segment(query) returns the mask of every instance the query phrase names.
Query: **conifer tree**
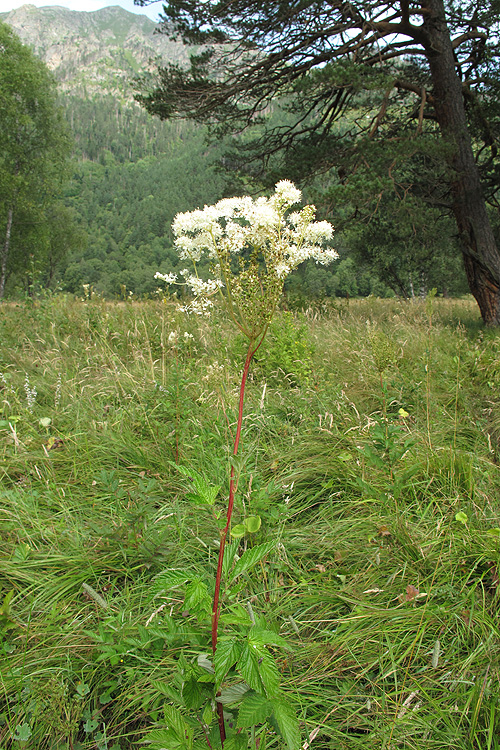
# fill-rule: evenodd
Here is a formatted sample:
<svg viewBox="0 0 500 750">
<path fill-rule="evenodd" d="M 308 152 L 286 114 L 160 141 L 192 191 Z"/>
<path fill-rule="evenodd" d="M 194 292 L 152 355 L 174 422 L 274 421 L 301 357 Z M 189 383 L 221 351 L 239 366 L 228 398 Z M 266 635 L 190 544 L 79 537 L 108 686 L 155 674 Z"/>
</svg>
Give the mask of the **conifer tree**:
<svg viewBox="0 0 500 750">
<path fill-rule="evenodd" d="M 219 0 L 171 0 L 163 6 L 164 31 L 194 47 L 189 70 L 173 65 L 160 69 L 156 87 L 139 98 L 149 111 L 163 118 L 186 117 L 211 125 L 214 134 L 243 132 L 255 125 L 261 127 L 263 117 L 278 98 L 292 119 L 268 128 L 249 142 L 242 139 L 239 149 L 246 161 L 259 156 L 267 164 L 280 153 L 284 172 L 297 179 L 295 170 L 298 163 L 304 177 L 339 166 L 339 153 L 348 156 L 341 173 L 346 180 L 364 157 L 362 148 L 380 138 L 389 153 L 400 154 L 405 150 L 433 148 L 446 167 L 438 203 L 455 219 L 469 286 L 488 325 L 500 325 L 500 255 L 488 212 L 487 201 L 498 210 L 499 70 L 500 0 L 399 0 L 392 2 L 329 0 L 234 0 L 230 3 Z M 346 127 L 339 127 L 340 118 L 365 97 L 374 116 L 351 118 Z M 149 0 L 134 0 L 145 5 Z"/>
</svg>

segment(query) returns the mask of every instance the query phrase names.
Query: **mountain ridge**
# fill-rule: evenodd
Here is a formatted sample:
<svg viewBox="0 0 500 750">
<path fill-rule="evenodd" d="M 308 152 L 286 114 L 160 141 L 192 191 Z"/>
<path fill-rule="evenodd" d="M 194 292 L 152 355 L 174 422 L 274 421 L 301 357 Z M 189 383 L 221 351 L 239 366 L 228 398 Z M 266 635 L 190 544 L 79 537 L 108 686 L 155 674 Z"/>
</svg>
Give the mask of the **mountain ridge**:
<svg viewBox="0 0 500 750">
<path fill-rule="evenodd" d="M 182 64 L 188 59 L 182 42 L 171 41 L 168 35 L 157 33 L 158 25 L 146 16 L 132 13 L 118 6 L 111 6 L 95 11 L 73 11 L 54 4 L 40 8 L 27 4 L 17 9 L 0 14 L 0 20 L 8 24 L 25 44 L 29 45 L 46 64 L 55 76 L 62 92 L 85 97 L 112 94 L 126 100 L 133 101 L 134 81 L 137 75 L 153 70 L 158 62 L 176 62 Z"/>
</svg>

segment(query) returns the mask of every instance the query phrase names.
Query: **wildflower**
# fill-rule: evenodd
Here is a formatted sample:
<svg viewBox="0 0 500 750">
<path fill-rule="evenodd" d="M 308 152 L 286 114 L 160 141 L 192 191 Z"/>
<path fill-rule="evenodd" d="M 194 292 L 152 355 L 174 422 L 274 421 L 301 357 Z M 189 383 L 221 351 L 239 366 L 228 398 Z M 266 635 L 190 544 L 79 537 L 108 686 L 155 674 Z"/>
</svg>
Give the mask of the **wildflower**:
<svg viewBox="0 0 500 750">
<path fill-rule="evenodd" d="M 316 208 L 311 205 L 290 213 L 290 208 L 301 201 L 301 191 L 287 179 L 277 183 L 274 194 L 270 197 L 260 197 L 255 200 L 248 196 L 224 199 L 213 205 L 190 212 L 177 214 L 172 225 L 179 258 L 191 260 L 193 270 L 184 269 L 178 273 L 193 296 L 192 301 L 180 309 L 202 315 L 209 314 L 215 295 L 222 297 L 230 316 L 239 329 L 253 341 L 264 335 L 280 298 L 285 278 L 305 260 L 313 259 L 318 263 L 327 264 L 338 257 L 337 251 L 327 245 L 333 234 L 333 228 L 327 221 L 315 222 Z M 196 265 L 203 258 L 210 260 L 213 274 L 209 280 L 200 279 Z M 177 274 L 158 274 L 154 277 L 169 283 L 177 283 Z"/>
<path fill-rule="evenodd" d="M 24 385 L 24 389 L 26 394 L 27 404 L 28 409 L 30 413 L 33 413 L 33 408 L 36 402 L 37 392 L 36 386 L 30 387 L 30 383 L 28 374 L 26 374 Z"/>
<path fill-rule="evenodd" d="M 155 279 L 159 279 L 164 281 L 168 284 L 172 284 L 176 282 L 177 278 L 177 275 L 173 273 L 163 274 L 159 272 L 156 272 L 154 277 Z"/>
</svg>

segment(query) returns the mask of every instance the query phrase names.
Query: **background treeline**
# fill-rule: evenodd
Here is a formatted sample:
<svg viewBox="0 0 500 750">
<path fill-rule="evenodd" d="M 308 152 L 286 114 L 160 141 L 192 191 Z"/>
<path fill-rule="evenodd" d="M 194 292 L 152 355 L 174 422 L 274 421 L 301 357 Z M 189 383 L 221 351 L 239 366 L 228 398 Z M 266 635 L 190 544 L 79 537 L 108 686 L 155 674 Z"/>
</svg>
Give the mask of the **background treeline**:
<svg viewBox="0 0 500 750">
<path fill-rule="evenodd" d="M 174 214 L 212 203 L 225 196 L 259 192 L 283 176 L 271 159 L 265 176 L 243 174 L 236 166 L 248 145 L 245 132 L 238 138 L 207 141 L 205 126 L 181 120 L 163 122 L 132 101 L 132 86 L 120 94 L 108 93 L 104 84 L 101 93 L 59 91 L 60 114 L 55 109 L 51 116 L 68 124 L 58 137 L 61 143 L 72 143 L 72 161 L 61 167 L 63 147 L 57 144 L 54 157 L 45 155 L 45 162 L 52 161 L 59 174 L 49 197 L 45 186 L 43 200 L 33 201 L 34 188 L 26 187 L 26 199 L 17 201 L 5 275 L 5 295 L 33 294 L 47 288 L 81 295 L 85 284 L 106 297 L 149 296 L 157 291 L 154 273 L 180 270 L 170 230 Z M 439 161 L 417 155 L 393 166 L 394 154 L 389 148 L 376 151 L 370 143 L 362 165 L 347 166 L 349 181 L 341 171 L 334 168 L 302 185 L 308 161 L 315 158 L 315 153 L 300 152 L 286 175 L 302 187 L 306 201 L 316 203 L 319 218 L 331 220 L 336 226 L 335 243 L 340 259 L 328 268 L 306 262 L 287 282 L 288 301 L 327 297 L 388 296 L 412 297 L 425 294 L 432 287 L 445 296 L 467 293 L 468 289 L 451 221 L 439 209 L 430 207 L 425 195 L 430 183 L 440 183 Z M 359 106 L 346 113 L 337 128 L 346 129 L 370 107 L 370 102 L 359 97 Z M 291 115 L 274 104 L 267 127 L 286 125 Z M 5 181 L 1 234 L 6 236 L 10 183 Z M 38 69 L 43 63 L 29 61 L 28 68 Z"/>
<path fill-rule="evenodd" d="M 65 292 L 80 293 L 84 284 L 92 284 L 94 290 L 107 296 L 120 296 L 124 294 L 146 295 L 154 293 L 157 287 L 154 277 L 155 271 L 170 272 L 179 268 L 177 256 L 172 244 L 170 225 L 176 213 L 214 202 L 224 195 L 240 193 L 243 188 L 230 168 L 224 169 L 224 145 L 207 147 L 204 128 L 183 121 L 163 122 L 151 117 L 138 107 L 127 106 L 110 96 L 87 100 L 71 97 L 65 103 L 66 114 L 75 140 L 75 172 L 66 189 L 65 204 L 71 210 L 84 241 L 77 244 L 58 265 L 55 281 Z M 461 294 L 467 291 L 466 281 L 451 238 L 451 226 L 434 237 L 440 247 L 431 246 L 412 267 L 408 237 L 401 236 L 403 223 L 401 217 L 393 219 L 394 207 L 388 206 L 386 213 L 368 225 L 342 221 L 341 212 L 336 211 L 340 221 L 335 244 L 340 253 L 340 260 L 328 268 L 305 263 L 289 281 L 287 292 L 295 297 L 334 297 L 410 295 L 435 287 L 443 294 Z M 331 215 L 326 206 L 321 206 L 322 185 L 318 182 L 306 188 L 305 195 L 317 202 L 319 213 Z M 410 225 L 408 231 L 417 245 L 421 240 Z M 348 203 L 343 209 L 348 216 Z M 397 270 L 391 269 L 396 259 Z"/>
</svg>

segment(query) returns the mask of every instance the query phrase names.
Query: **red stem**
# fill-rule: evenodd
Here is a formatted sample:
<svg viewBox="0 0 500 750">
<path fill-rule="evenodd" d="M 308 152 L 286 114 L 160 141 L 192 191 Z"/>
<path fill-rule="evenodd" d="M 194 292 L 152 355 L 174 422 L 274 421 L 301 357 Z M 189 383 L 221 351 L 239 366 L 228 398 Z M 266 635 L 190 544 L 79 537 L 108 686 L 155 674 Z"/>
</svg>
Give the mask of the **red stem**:
<svg viewBox="0 0 500 750">
<path fill-rule="evenodd" d="M 218 631 L 220 612 L 220 592 L 225 546 L 230 526 L 233 511 L 236 487 L 234 466 L 231 466 L 229 497 L 227 511 L 226 524 L 221 534 L 213 604 L 212 611 L 212 649 L 214 656 L 217 646 Z M 250 365 L 252 358 L 262 342 L 263 336 L 258 345 L 254 348 L 254 339 L 250 341 L 242 374 L 239 397 L 238 419 L 233 451 L 233 456 L 237 455 L 240 440 L 242 425 L 245 388 Z M 217 711 L 220 736 L 222 747 L 226 738 L 222 704 L 217 701 Z"/>
</svg>

